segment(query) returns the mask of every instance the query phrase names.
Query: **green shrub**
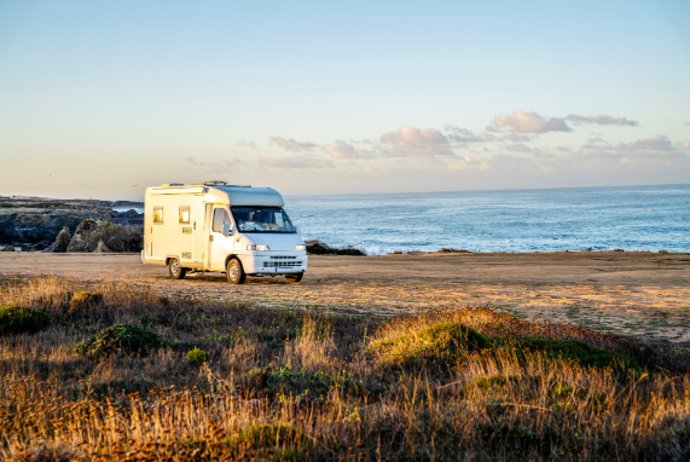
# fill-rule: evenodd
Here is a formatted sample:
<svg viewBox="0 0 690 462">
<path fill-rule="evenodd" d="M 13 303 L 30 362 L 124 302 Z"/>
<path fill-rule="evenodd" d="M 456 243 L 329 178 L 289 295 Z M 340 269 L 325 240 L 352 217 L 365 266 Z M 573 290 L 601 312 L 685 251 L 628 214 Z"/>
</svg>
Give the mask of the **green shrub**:
<svg viewBox="0 0 690 462">
<path fill-rule="evenodd" d="M 402 334 L 395 337 L 378 339 L 371 342 L 369 349 L 384 365 L 415 366 L 421 366 L 427 364 L 451 364 L 468 352 L 492 346 L 488 338 L 476 331 L 460 323 L 454 322 L 441 322 L 432 325 L 420 331 Z"/>
<path fill-rule="evenodd" d="M 39 331 L 48 326 L 51 320 L 50 316 L 45 312 L 38 310 L 32 310 L 20 307 L 8 305 L 0 306 L 0 335 L 6 335 L 24 333 L 34 333 Z"/>
<path fill-rule="evenodd" d="M 106 328 L 90 339 L 78 343 L 76 347 L 77 352 L 86 356 L 95 357 L 116 353 L 126 353 L 147 354 L 156 349 L 170 343 L 155 333 L 139 327 L 123 324 L 117 324 Z"/>
<path fill-rule="evenodd" d="M 526 351 L 542 351 L 551 357 L 567 359 L 576 361 L 583 365 L 588 366 L 603 367 L 608 366 L 614 361 L 615 357 L 613 353 L 602 348 L 591 346 L 579 341 L 574 340 L 558 339 L 535 337 L 518 339 L 518 345 Z"/>
<path fill-rule="evenodd" d="M 195 347 L 191 349 L 186 352 L 186 356 L 190 363 L 195 366 L 199 366 L 204 363 L 208 361 L 209 357 L 208 353 L 205 350 L 195 346 Z"/>
<path fill-rule="evenodd" d="M 89 310 L 102 305 L 103 303 L 103 296 L 101 293 L 84 291 L 79 291 L 72 296 L 69 306 L 69 313 L 73 314 Z"/>
</svg>

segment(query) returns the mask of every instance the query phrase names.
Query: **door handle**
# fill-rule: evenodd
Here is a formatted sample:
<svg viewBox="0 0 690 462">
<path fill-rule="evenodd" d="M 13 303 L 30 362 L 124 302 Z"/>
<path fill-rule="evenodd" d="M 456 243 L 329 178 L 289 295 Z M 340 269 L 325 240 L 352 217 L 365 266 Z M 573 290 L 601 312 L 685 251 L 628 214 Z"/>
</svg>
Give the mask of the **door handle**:
<svg viewBox="0 0 690 462">
<path fill-rule="evenodd" d="M 212 242 L 214 241 L 214 236 L 212 235 L 209 236 L 209 241 Z"/>
</svg>

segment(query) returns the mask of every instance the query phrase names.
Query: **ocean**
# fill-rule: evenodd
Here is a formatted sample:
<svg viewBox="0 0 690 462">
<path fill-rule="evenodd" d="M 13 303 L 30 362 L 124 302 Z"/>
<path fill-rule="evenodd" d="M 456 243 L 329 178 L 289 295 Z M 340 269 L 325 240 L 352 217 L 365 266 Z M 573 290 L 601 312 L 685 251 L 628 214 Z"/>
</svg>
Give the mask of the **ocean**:
<svg viewBox="0 0 690 462">
<path fill-rule="evenodd" d="M 335 247 L 352 246 L 373 254 L 416 251 L 434 251 L 444 248 L 464 249 L 474 252 L 506 252 L 604 250 L 612 249 L 682 252 L 690 252 L 690 185 L 666 185 L 660 186 L 610 187 L 527 190 L 471 191 L 425 193 L 369 194 L 326 196 L 294 196 L 286 198 L 286 209 L 305 240 L 316 239 Z"/>
</svg>

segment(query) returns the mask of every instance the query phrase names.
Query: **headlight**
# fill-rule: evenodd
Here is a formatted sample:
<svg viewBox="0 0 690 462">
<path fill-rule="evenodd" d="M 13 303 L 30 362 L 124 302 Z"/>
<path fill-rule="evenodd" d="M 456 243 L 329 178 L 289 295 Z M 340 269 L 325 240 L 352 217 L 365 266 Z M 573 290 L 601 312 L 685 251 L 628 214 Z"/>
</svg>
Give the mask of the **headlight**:
<svg viewBox="0 0 690 462">
<path fill-rule="evenodd" d="M 306 249 L 306 245 L 304 244 L 298 244 L 295 246 L 295 250 L 298 251 L 305 251 Z"/>
<path fill-rule="evenodd" d="M 264 244 L 247 244 L 246 249 L 249 251 L 269 251 L 270 249 L 268 245 Z"/>
</svg>

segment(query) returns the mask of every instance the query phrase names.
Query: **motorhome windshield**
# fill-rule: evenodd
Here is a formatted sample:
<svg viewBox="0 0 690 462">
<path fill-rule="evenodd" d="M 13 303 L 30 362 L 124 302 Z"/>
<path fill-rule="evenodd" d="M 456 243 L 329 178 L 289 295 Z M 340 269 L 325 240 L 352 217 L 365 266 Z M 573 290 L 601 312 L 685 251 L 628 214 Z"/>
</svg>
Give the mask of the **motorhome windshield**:
<svg viewBox="0 0 690 462">
<path fill-rule="evenodd" d="M 287 214 L 282 208 L 277 207 L 236 206 L 238 207 L 230 207 L 236 224 L 240 232 L 263 233 L 295 233 L 296 231 Z"/>
</svg>

